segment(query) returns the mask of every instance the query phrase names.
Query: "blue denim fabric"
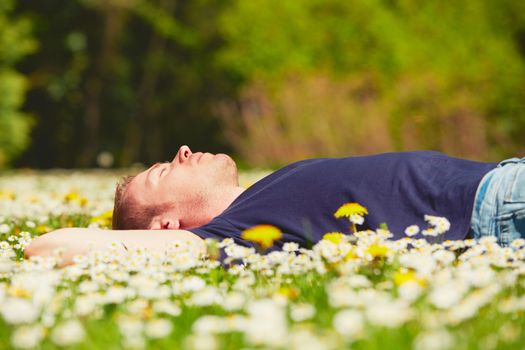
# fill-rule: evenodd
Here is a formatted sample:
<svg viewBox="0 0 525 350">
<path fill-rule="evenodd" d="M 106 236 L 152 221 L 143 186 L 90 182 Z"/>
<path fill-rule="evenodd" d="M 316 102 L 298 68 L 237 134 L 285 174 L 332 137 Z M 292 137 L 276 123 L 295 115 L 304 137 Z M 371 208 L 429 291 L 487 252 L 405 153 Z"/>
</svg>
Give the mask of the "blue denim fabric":
<svg viewBox="0 0 525 350">
<path fill-rule="evenodd" d="M 523 158 L 513 158 L 505 160 L 499 163 L 497 167 L 485 175 L 481 181 L 478 187 L 475 199 L 471 224 L 473 238 L 478 239 L 485 236 L 495 236 L 499 244 L 503 246 L 507 246 L 514 240 L 518 238 L 525 238 L 525 157 Z"/>
</svg>

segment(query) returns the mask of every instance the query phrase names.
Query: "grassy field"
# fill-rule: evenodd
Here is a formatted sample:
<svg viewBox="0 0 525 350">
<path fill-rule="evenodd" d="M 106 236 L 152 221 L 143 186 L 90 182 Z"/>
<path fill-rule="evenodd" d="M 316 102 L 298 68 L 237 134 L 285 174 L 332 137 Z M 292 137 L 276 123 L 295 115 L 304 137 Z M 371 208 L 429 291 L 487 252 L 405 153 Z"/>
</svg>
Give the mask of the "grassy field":
<svg viewBox="0 0 525 350">
<path fill-rule="evenodd" d="M 364 231 L 351 235 L 330 234 L 309 251 L 288 243 L 282 251 L 264 255 L 228 242 L 208 242 L 210 257 L 196 256 L 183 246 L 169 246 L 163 254 L 141 251 L 121 252 L 111 247 L 76 258 L 76 264 L 62 268 L 56 267 L 60 254 L 47 258 L 23 259 L 23 250 L 32 238 L 60 227 L 74 226 L 107 228 L 110 224 L 113 190 L 118 174 L 101 172 L 68 172 L 36 173 L 27 171 L 0 176 L 0 349 L 51 349 L 58 348 L 93 349 L 147 348 L 156 349 L 411 349 L 524 349 L 525 340 L 525 240 L 516 240 L 511 247 L 501 248 L 493 240 L 429 243 L 439 241 L 439 236 L 428 240 L 407 238 L 390 242 L 388 230 Z M 248 186 L 262 176 L 264 172 L 242 173 L 241 183 Z M 214 259 L 217 244 L 228 254 L 227 269 Z"/>
</svg>

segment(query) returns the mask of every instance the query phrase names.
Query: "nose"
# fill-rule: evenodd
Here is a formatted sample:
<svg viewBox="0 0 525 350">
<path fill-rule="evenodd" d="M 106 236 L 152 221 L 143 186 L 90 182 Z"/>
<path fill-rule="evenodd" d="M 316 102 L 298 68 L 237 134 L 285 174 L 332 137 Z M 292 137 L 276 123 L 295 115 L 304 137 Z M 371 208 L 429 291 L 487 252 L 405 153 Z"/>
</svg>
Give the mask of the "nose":
<svg viewBox="0 0 525 350">
<path fill-rule="evenodd" d="M 175 161 L 179 160 L 178 161 L 178 162 L 183 163 L 188 160 L 192 153 L 191 149 L 186 145 L 184 145 L 180 147 L 175 158 Z"/>
</svg>

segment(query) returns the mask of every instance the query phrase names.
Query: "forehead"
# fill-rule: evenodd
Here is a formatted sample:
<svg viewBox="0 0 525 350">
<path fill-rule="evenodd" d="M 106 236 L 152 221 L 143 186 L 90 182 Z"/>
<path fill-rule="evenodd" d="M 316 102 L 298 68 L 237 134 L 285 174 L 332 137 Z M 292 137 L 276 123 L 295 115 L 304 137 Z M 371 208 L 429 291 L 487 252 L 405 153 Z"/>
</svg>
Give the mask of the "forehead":
<svg viewBox="0 0 525 350">
<path fill-rule="evenodd" d="M 126 199 L 131 199 L 140 200 L 143 195 L 149 190 L 150 186 L 147 180 L 147 173 L 150 169 L 147 169 L 135 175 L 128 185 L 123 196 Z"/>
<path fill-rule="evenodd" d="M 135 186 L 133 187 L 138 187 L 142 189 L 150 188 L 151 186 L 151 182 L 150 175 L 152 170 L 163 163 L 157 163 L 154 164 L 147 169 L 141 172 L 135 176 L 132 182 L 132 183 L 129 184 Z"/>
<path fill-rule="evenodd" d="M 127 189 L 128 195 L 130 195 L 133 199 L 144 202 L 149 202 L 151 198 L 148 197 L 150 192 L 154 191 L 154 188 L 152 179 L 153 173 L 152 175 L 153 170 L 164 163 L 158 162 L 147 168 L 149 169 L 144 170 L 133 177 L 132 181 L 129 184 Z"/>
</svg>

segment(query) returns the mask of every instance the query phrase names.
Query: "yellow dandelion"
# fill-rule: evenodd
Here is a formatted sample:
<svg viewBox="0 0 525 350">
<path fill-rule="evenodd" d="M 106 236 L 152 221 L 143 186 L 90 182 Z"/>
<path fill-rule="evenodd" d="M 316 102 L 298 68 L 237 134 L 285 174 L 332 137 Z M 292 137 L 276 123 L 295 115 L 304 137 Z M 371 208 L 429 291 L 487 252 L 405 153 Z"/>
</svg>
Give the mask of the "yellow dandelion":
<svg viewBox="0 0 525 350">
<path fill-rule="evenodd" d="M 77 192 L 73 191 L 71 191 L 66 194 L 65 194 L 63 198 L 65 202 L 71 202 L 78 201 L 80 197 L 80 196 Z"/>
<path fill-rule="evenodd" d="M 14 192 L 10 191 L 0 191 L 0 199 L 13 200 L 17 199 L 16 198 L 16 194 Z"/>
<path fill-rule="evenodd" d="M 300 292 L 298 289 L 291 287 L 281 287 L 276 293 L 287 298 L 291 300 L 294 300 L 298 298 L 300 294 Z"/>
<path fill-rule="evenodd" d="M 80 197 L 78 203 L 79 201 L 79 205 L 82 207 L 85 207 L 88 203 L 88 199 L 85 197 Z"/>
<path fill-rule="evenodd" d="M 415 272 L 410 270 L 402 269 L 394 273 L 393 278 L 394 283 L 399 286 L 404 284 L 408 282 L 414 282 L 418 284 L 423 287 L 425 286 L 425 280 L 416 276 Z"/>
<path fill-rule="evenodd" d="M 102 226 L 111 226 L 112 220 L 113 210 L 109 210 L 103 213 L 98 216 L 91 218 L 91 223 L 97 223 L 101 225 Z"/>
<path fill-rule="evenodd" d="M 388 246 L 380 244 L 371 244 L 365 251 L 366 253 L 371 255 L 374 258 L 381 258 L 386 257 L 386 255 L 390 252 L 390 248 Z"/>
<path fill-rule="evenodd" d="M 245 230 L 242 232 L 241 237 L 244 239 L 258 244 L 261 248 L 266 249 L 272 246 L 274 242 L 282 237 L 281 231 L 276 227 L 272 225 L 265 224 L 261 224 Z"/>
<path fill-rule="evenodd" d="M 36 232 L 39 234 L 43 234 L 48 232 L 52 230 L 52 229 L 45 225 L 41 224 L 36 227 Z"/>
<path fill-rule="evenodd" d="M 322 239 L 325 240 L 329 241 L 335 244 L 339 244 L 344 238 L 344 234 L 340 232 L 329 232 L 324 235 Z"/>
<path fill-rule="evenodd" d="M 141 313 L 140 313 L 143 319 L 151 319 L 153 315 L 153 311 L 151 306 L 147 305 L 149 306 L 144 307 L 141 311 Z"/>
<path fill-rule="evenodd" d="M 357 232 L 356 224 L 361 225 L 365 221 L 363 216 L 369 214 L 366 208 L 358 203 L 354 202 L 350 202 L 342 205 L 334 214 L 335 218 L 347 217 L 351 223 L 350 230 L 352 234 Z"/>
<path fill-rule="evenodd" d="M 345 203 L 335 212 L 334 216 L 337 218 L 346 217 L 350 218 L 350 216 L 355 215 L 361 215 L 359 216 L 367 215 L 368 213 L 367 209 L 358 203 L 352 202 L 348 203 Z"/>
<path fill-rule="evenodd" d="M 359 257 L 354 250 L 350 250 L 344 257 L 344 261 L 346 261 L 355 260 L 359 258 Z"/>
<path fill-rule="evenodd" d="M 31 298 L 32 295 L 31 292 L 23 288 L 19 287 L 12 287 L 8 289 L 8 294 L 11 296 L 19 298 L 23 298 L 27 299 Z"/>
</svg>

